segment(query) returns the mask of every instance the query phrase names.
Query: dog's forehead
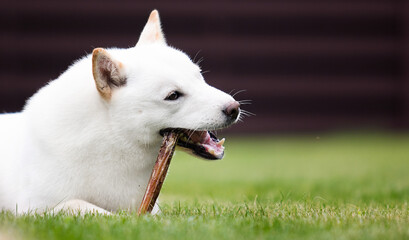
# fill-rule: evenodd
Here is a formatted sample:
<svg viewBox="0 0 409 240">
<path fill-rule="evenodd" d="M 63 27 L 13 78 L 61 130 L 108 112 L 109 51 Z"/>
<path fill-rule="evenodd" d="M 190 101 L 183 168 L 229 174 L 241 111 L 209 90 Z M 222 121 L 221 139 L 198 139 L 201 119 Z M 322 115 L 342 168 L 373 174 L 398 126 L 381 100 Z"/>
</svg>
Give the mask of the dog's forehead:
<svg viewBox="0 0 409 240">
<path fill-rule="evenodd" d="M 193 63 L 187 54 L 179 50 L 166 46 L 160 46 L 153 45 L 147 46 L 135 47 L 127 50 L 123 55 L 121 59 L 128 69 L 134 75 L 144 75 L 148 74 L 151 76 L 163 77 L 168 79 L 181 77 L 196 78 L 201 79 L 200 67 Z"/>
<path fill-rule="evenodd" d="M 138 62 L 141 61 L 147 64 L 156 65 L 160 64 L 164 64 L 169 66 L 185 68 L 190 68 L 196 71 L 200 71 L 200 69 L 197 65 L 192 62 L 188 55 L 180 50 L 167 46 L 160 45 L 154 44 L 146 46 L 137 46 L 131 49 L 129 53 L 130 57 L 134 59 L 138 59 Z"/>
</svg>

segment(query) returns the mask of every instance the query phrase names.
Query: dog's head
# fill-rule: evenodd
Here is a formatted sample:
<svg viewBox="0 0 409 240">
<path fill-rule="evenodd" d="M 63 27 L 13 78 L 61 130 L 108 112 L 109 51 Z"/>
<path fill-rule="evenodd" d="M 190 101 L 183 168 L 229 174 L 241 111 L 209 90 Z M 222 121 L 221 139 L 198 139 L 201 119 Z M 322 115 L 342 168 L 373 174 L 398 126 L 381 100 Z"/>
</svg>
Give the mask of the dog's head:
<svg viewBox="0 0 409 240">
<path fill-rule="evenodd" d="M 233 97 L 207 84 L 204 80 L 199 66 L 192 62 L 186 54 L 167 45 L 161 29 L 158 12 L 154 9 L 148 20 L 135 47 L 128 49 L 94 49 L 92 56 L 92 64 L 94 80 L 101 97 L 106 103 L 112 122 L 112 127 L 119 133 L 133 142 L 138 141 L 143 144 L 147 144 L 160 141 L 162 132 L 174 129 L 180 130 L 181 136 L 178 145 L 192 153 L 207 159 L 219 159 L 223 157 L 224 149 L 223 145 L 224 139 L 219 140 L 209 131 L 226 127 L 236 122 L 240 115 L 240 105 Z"/>
</svg>

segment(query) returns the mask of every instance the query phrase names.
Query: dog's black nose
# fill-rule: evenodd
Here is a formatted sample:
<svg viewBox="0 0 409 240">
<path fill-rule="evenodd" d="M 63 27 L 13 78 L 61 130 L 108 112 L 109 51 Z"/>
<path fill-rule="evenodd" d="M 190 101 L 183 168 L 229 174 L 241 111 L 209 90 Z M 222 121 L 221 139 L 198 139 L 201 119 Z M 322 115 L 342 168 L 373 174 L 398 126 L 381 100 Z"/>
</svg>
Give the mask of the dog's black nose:
<svg viewBox="0 0 409 240">
<path fill-rule="evenodd" d="M 235 101 L 231 103 L 223 110 L 223 112 L 227 117 L 229 121 L 235 121 L 237 118 L 239 114 L 240 110 L 240 106 L 239 102 Z"/>
</svg>

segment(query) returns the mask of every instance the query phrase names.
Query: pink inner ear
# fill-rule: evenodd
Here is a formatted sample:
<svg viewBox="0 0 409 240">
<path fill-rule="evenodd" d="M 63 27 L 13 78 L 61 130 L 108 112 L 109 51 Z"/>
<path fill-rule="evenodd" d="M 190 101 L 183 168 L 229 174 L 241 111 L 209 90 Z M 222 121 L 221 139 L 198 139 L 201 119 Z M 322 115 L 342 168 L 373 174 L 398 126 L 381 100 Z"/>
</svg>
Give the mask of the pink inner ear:
<svg viewBox="0 0 409 240">
<path fill-rule="evenodd" d="M 98 64 L 99 70 L 108 70 L 112 68 L 112 61 L 106 56 L 99 56 L 97 64 Z"/>
<path fill-rule="evenodd" d="M 98 69 L 103 78 L 110 78 L 113 66 L 113 65 L 110 59 L 109 59 L 105 56 L 101 56 L 98 60 Z"/>
<path fill-rule="evenodd" d="M 108 83 L 110 81 L 109 79 L 111 78 L 111 74 L 109 70 L 101 66 L 100 68 L 99 66 L 99 73 L 101 74 L 99 74 L 101 78 Z"/>
<path fill-rule="evenodd" d="M 112 87 L 118 87 L 124 85 L 125 85 L 126 81 L 125 77 L 121 76 L 120 69 L 120 65 L 122 64 L 114 62 L 113 60 L 106 56 L 101 56 L 98 60 L 98 68 L 101 79 L 103 81 L 109 86 Z"/>
<path fill-rule="evenodd" d="M 122 74 L 123 64 L 122 63 L 111 58 L 109 54 L 106 50 L 101 48 L 96 48 L 98 49 L 94 49 L 92 57 L 92 69 L 95 82 L 98 90 L 102 97 L 106 99 L 110 99 L 112 92 L 113 88 L 119 87 L 126 84 L 126 78 L 124 74 Z"/>
</svg>

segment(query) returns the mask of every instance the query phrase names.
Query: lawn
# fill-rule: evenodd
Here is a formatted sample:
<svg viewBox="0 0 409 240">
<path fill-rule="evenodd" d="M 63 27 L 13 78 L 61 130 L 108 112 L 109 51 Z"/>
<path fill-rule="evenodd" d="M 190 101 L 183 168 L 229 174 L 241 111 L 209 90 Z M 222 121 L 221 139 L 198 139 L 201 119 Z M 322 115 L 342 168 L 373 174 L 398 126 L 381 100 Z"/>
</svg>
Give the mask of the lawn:
<svg viewBox="0 0 409 240">
<path fill-rule="evenodd" d="M 335 134 L 262 137 L 229 137 L 226 142 L 226 157 L 221 161 L 203 161 L 179 152 L 174 158 L 160 198 L 162 212 L 161 216 L 148 216 L 138 217 L 131 214 L 123 213 L 111 216 L 68 216 L 60 214 L 54 216 L 50 214 L 16 217 L 11 213 L 0 213 L 0 231 L 3 238 L 46 239 L 226 239 L 409 239 L 409 134 L 369 133 L 355 134 L 347 133 Z"/>
</svg>

